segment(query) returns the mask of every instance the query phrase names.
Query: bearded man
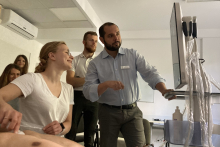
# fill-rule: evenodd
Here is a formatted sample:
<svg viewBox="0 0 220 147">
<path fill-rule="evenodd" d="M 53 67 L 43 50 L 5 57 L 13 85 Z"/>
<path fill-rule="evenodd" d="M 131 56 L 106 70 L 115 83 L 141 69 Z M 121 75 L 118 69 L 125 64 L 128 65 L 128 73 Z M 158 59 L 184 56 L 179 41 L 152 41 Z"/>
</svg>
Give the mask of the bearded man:
<svg viewBox="0 0 220 147">
<path fill-rule="evenodd" d="M 166 88 L 164 79 L 160 75 L 155 68 L 148 63 L 142 55 L 135 50 L 121 47 L 122 42 L 119 27 L 113 23 L 107 22 L 99 28 L 100 41 L 104 44 L 104 50 L 94 59 L 89 64 L 83 88 L 83 95 L 89 100 L 93 102 L 99 102 L 99 111 L 98 115 L 100 128 L 100 143 L 101 147 L 116 147 L 119 130 L 123 135 L 127 147 L 143 147 L 145 143 L 145 137 L 144 132 L 142 112 L 137 105 L 137 101 L 140 99 L 137 72 L 139 72 L 144 81 L 146 81 L 152 89 L 159 90 L 163 95 L 171 90 Z M 170 100 L 176 97 L 174 95 Z"/>
<path fill-rule="evenodd" d="M 97 37 L 97 33 L 95 32 L 89 31 L 84 34 L 83 42 L 84 46 L 84 49 L 82 53 L 74 58 L 72 64 L 72 69 L 67 71 L 67 75 L 66 77 L 67 83 L 72 85 L 74 89 L 74 102 L 72 114 L 72 125 L 71 130 L 67 133 L 65 137 L 71 140 L 75 141 L 77 130 L 82 113 L 83 113 L 84 121 L 84 146 L 87 147 L 92 147 L 94 142 L 94 135 L 97 123 L 98 115 L 98 103 L 96 102 L 92 102 L 86 99 L 82 93 L 83 85 L 85 82 L 85 77 L 89 63 L 95 57 L 95 53 L 97 45 L 98 38 Z"/>
</svg>

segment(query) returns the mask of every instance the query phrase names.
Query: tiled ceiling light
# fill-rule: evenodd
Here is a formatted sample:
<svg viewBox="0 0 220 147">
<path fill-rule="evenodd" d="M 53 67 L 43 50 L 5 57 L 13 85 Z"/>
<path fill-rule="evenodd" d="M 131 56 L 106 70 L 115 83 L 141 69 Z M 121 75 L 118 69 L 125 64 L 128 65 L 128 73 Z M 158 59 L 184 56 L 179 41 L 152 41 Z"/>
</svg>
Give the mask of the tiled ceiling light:
<svg viewBox="0 0 220 147">
<path fill-rule="evenodd" d="M 51 8 L 50 11 L 51 11 L 62 21 L 72 21 L 76 20 L 74 21 L 81 20 L 87 20 L 87 19 L 81 12 L 77 7 L 72 7 L 74 8 Z"/>
</svg>

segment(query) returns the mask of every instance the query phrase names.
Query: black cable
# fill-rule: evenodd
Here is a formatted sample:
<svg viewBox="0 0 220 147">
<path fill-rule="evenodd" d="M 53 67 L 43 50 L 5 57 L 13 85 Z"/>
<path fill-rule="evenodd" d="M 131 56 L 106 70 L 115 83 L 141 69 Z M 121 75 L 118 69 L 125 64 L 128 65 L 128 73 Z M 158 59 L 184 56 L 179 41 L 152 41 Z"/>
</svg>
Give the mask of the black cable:
<svg viewBox="0 0 220 147">
<path fill-rule="evenodd" d="M 188 35 L 186 22 L 183 22 L 182 25 L 182 29 L 185 36 L 187 37 Z"/>
<path fill-rule="evenodd" d="M 199 59 L 199 61 L 201 61 L 202 65 L 205 61 L 205 59 Z"/>
</svg>

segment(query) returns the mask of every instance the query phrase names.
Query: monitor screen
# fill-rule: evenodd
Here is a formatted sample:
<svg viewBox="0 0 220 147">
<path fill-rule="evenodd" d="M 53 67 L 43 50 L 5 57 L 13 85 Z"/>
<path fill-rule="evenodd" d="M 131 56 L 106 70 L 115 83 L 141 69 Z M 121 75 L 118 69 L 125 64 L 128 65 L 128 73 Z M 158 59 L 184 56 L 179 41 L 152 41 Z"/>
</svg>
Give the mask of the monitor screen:
<svg viewBox="0 0 220 147">
<path fill-rule="evenodd" d="M 172 50 L 173 67 L 174 81 L 174 85 L 175 89 L 179 89 L 186 85 L 186 72 L 185 68 L 186 63 L 185 58 L 186 60 L 185 47 L 185 38 L 182 31 L 182 18 L 181 9 L 179 3 L 174 3 L 171 16 L 170 23 L 171 44 Z"/>
</svg>

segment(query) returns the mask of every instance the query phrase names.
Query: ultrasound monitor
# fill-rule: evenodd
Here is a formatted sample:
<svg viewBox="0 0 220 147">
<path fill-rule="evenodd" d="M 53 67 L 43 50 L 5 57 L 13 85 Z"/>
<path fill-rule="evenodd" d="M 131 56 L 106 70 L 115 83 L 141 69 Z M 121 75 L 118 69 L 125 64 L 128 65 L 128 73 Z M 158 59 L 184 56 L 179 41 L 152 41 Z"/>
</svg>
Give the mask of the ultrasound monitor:
<svg viewBox="0 0 220 147">
<path fill-rule="evenodd" d="M 182 15 L 181 8 L 179 4 L 180 3 L 174 3 L 171 16 L 170 23 L 171 42 L 172 52 L 173 65 L 174 83 L 174 87 L 175 89 L 179 89 L 183 87 L 183 86 L 187 84 L 187 76 L 185 66 L 186 68 L 186 54 L 185 41 L 185 37 L 182 30 Z"/>
</svg>

